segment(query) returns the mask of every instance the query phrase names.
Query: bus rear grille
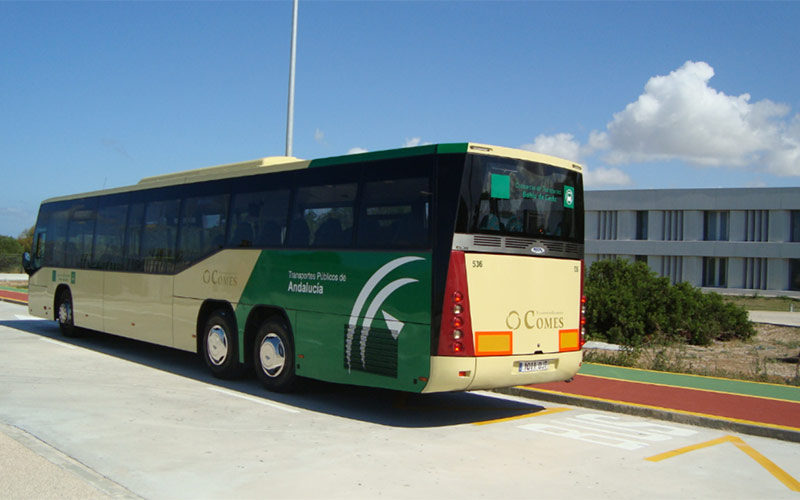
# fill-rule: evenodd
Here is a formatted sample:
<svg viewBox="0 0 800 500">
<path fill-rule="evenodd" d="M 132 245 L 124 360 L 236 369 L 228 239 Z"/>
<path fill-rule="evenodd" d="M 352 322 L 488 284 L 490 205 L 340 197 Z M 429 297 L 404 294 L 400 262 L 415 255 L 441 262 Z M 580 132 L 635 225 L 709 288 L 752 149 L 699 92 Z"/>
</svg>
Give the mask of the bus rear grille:
<svg viewBox="0 0 800 500">
<path fill-rule="evenodd" d="M 507 237 L 505 240 L 505 247 L 508 248 L 525 249 L 532 245 L 532 240 L 516 238 Z"/>
<path fill-rule="evenodd" d="M 477 246 L 482 246 L 495 247 L 499 248 L 502 247 L 502 237 L 498 236 L 476 235 L 474 237 L 474 244 Z"/>
<path fill-rule="evenodd" d="M 455 233 L 453 241 L 453 250 L 472 251 L 526 255 L 535 255 L 543 257 L 551 257 L 577 259 L 583 259 L 583 245 L 578 243 L 547 240 L 540 240 L 516 237 Z"/>
</svg>

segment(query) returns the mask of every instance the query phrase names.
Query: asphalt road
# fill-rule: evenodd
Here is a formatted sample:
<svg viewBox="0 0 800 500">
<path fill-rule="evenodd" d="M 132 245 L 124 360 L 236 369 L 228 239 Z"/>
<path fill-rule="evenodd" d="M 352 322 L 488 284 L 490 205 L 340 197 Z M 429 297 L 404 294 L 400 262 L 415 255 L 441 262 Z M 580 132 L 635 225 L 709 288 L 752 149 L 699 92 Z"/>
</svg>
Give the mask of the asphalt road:
<svg viewBox="0 0 800 500">
<path fill-rule="evenodd" d="M 788 442 L 481 392 L 425 396 L 314 383 L 296 395 L 276 395 L 265 392 L 254 380 L 223 382 L 212 378 L 194 355 L 101 334 L 70 340 L 61 338 L 55 323 L 29 318 L 23 306 L 0 302 L 0 498 L 118 498 L 177 499 L 188 498 L 476 498 L 559 497 L 614 498 L 799 498 L 800 446 Z"/>
</svg>

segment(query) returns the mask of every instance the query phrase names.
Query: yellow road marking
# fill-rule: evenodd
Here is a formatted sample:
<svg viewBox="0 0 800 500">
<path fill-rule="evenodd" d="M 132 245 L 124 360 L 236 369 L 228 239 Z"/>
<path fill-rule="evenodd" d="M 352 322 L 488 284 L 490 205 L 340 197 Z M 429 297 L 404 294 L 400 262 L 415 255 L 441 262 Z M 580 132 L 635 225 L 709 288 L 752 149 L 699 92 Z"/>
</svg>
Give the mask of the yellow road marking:
<svg viewBox="0 0 800 500">
<path fill-rule="evenodd" d="M 724 437 L 701 443 L 681 448 L 646 458 L 645 460 L 656 462 L 677 456 L 686 453 L 728 442 L 730 442 L 735 437 L 731 436 L 726 436 Z"/>
<path fill-rule="evenodd" d="M 749 456 L 763 467 L 792 491 L 800 492 L 800 483 L 793 477 L 763 455 L 749 445 L 739 437 L 729 435 L 717 439 L 681 448 L 645 458 L 645 460 L 656 462 L 671 458 L 686 453 L 728 442 L 732 443 L 739 449 Z"/>
<path fill-rule="evenodd" d="M 522 415 L 491 420 L 479 422 L 476 422 L 472 425 L 485 425 L 515 420 L 527 418 L 544 415 L 559 413 L 572 410 L 569 408 L 565 408 L 551 408 L 536 412 Z"/>
</svg>

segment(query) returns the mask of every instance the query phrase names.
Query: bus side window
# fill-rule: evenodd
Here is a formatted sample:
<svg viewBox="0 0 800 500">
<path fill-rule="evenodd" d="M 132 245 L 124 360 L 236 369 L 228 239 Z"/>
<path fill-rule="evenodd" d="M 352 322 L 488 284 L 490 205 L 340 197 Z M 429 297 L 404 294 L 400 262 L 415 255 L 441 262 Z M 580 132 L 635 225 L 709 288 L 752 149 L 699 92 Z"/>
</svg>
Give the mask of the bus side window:
<svg viewBox="0 0 800 500">
<path fill-rule="evenodd" d="M 63 267 L 65 263 L 65 255 L 67 234 L 69 219 L 69 206 L 64 206 L 51 212 L 48 219 L 49 239 L 46 244 L 44 255 L 44 265 L 52 267 Z"/>
<path fill-rule="evenodd" d="M 273 247 L 283 245 L 286 233 L 288 216 L 290 191 L 286 189 L 277 190 L 237 193 L 233 199 L 231 217 L 231 228 L 227 243 L 227 247 Z"/>
<path fill-rule="evenodd" d="M 430 183 L 428 177 L 416 177 L 412 178 L 388 179 L 365 183 L 362 206 L 359 212 L 358 246 L 364 248 L 425 248 L 429 245 L 430 207 Z"/>
<path fill-rule="evenodd" d="M 216 251 L 220 250 L 223 246 L 227 220 L 228 202 L 229 196 L 225 194 L 193 197 L 184 199 L 181 219 L 179 244 L 177 259 L 180 265 L 187 266 Z"/>
<path fill-rule="evenodd" d="M 145 219 L 142 237 L 142 255 L 144 259 L 144 271 L 151 273 L 172 273 L 174 266 L 176 241 L 178 225 L 178 211 L 179 199 L 149 202 L 145 212 Z"/>
<path fill-rule="evenodd" d="M 42 229 L 37 232 L 35 239 L 34 247 L 33 252 L 33 269 L 38 269 L 42 267 L 44 259 L 44 254 L 47 241 L 46 234 L 47 236 L 47 229 Z"/>
<path fill-rule="evenodd" d="M 97 217 L 92 267 L 108 270 L 121 270 L 123 262 L 123 246 L 125 234 L 125 224 L 128 208 L 127 204 L 100 207 L 97 213 Z"/>
<path fill-rule="evenodd" d="M 352 242 L 354 219 L 354 206 L 357 189 L 357 183 L 345 183 L 303 187 L 298 189 L 296 203 L 290 228 L 289 245 L 303 247 L 311 246 L 318 247 L 343 248 L 351 246 Z"/>
<path fill-rule="evenodd" d="M 66 267 L 77 268 L 88 268 L 91 259 L 96 215 L 95 207 L 97 203 L 96 198 L 75 202 L 72 207 L 70 221 L 68 227 L 65 256 L 65 263 Z"/>
<path fill-rule="evenodd" d="M 144 212 L 144 202 L 130 204 L 126 228 L 124 258 L 124 269 L 128 271 L 133 271 L 135 272 L 143 270 L 143 263 L 141 255 L 142 224 Z"/>
</svg>

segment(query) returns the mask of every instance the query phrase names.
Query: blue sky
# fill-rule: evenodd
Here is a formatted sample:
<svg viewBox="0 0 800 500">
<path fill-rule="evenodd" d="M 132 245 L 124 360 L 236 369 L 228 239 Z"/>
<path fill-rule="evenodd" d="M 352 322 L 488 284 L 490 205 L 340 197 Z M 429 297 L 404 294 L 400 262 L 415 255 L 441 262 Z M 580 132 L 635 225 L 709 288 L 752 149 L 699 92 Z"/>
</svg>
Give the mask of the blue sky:
<svg viewBox="0 0 800 500">
<path fill-rule="evenodd" d="M 700 187 L 800 186 L 800 2 L 648 2 L 328 1 L 300 0 L 293 155 L 307 159 L 429 143 L 473 141 L 537 150 L 583 162 L 588 168 L 587 185 L 590 189 Z M 288 78 L 291 0 L 251 2 L 0 2 L 0 165 L 5 193 L 0 204 L 0 234 L 15 236 L 34 223 L 39 202 L 46 197 L 134 184 L 143 176 L 284 154 Z"/>
</svg>

